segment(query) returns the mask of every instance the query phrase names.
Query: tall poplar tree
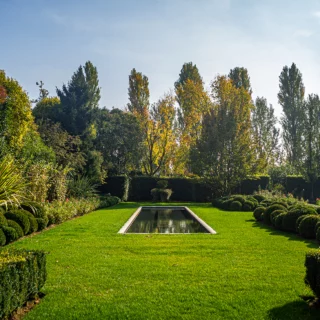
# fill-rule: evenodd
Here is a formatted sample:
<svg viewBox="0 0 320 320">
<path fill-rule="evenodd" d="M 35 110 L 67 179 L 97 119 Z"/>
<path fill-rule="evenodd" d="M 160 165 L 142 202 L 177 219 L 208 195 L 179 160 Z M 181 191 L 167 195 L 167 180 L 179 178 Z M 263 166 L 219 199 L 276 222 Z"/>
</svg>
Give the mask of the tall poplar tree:
<svg viewBox="0 0 320 320">
<path fill-rule="evenodd" d="M 312 94 L 308 96 L 306 103 L 306 112 L 303 125 L 304 131 L 304 164 L 302 167 L 302 171 L 306 180 L 310 182 L 311 186 L 311 199 L 315 198 L 314 197 L 314 184 L 317 180 L 320 175 L 320 114 L 320 100 L 318 95 Z"/>
<path fill-rule="evenodd" d="M 251 94 L 253 92 L 252 91 L 249 74 L 247 69 L 242 67 L 236 67 L 233 69 L 231 69 L 228 76 L 231 80 L 233 84 L 236 88 L 243 88 Z"/>
<path fill-rule="evenodd" d="M 303 128 L 305 113 L 306 112 L 304 100 L 305 89 L 302 78 L 302 74 L 294 63 L 289 67 L 285 66 L 282 71 L 279 78 L 279 87 L 278 100 L 283 109 L 283 114 L 281 121 L 283 132 L 283 141 L 287 156 L 287 159 L 290 165 L 298 172 L 300 171 L 302 163 L 303 153 L 303 136 L 304 128 Z"/>
<path fill-rule="evenodd" d="M 178 115 L 179 133 L 179 149 L 177 153 L 176 164 L 177 164 L 176 169 L 177 173 L 185 174 L 190 172 L 189 157 L 190 149 L 194 146 L 196 141 L 200 138 L 201 132 L 201 127 L 204 115 L 208 111 L 210 104 L 210 99 L 206 91 L 205 91 L 203 82 L 197 67 L 191 62 L 184 64 L 179 75 L 179 79 L 175 83 L 175 87 L 176 99 L 179 105 L 177 115 Z"/>
<path fill-rule="evenodd" d="M 255 102 L 255 106 L 252 111 L 252 121 L 253 137 L 255 141 L 256 148 L 258 161 L 261 161 L 261 168 L 266 168 L 275 165 L 279 159 L 280 153 L 279 139 L 280 131 L 276 126 L 278 121 L 274 113 L 274 109 L 271 104 L 269 107 L 267 101 L 264 97 L 257 97 Z"/>
</svg>

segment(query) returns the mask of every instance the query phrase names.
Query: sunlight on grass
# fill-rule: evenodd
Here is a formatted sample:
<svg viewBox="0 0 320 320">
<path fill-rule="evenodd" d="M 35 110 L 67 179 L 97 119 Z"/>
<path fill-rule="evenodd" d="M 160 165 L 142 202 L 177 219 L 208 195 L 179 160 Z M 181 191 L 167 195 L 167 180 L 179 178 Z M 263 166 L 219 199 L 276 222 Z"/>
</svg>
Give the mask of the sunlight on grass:
<svg viewBox="0 0 320 320">
<path fill-rule="evenodd" d="M 250 212 L 225 212 L 214 208 L 207 204 L 186 204 L 201 218 L 217 231 L 218 235 L 204 234 L 182 235 L 145 235 L 129 234 L 121 235 L 117 232 L 141 203 L 124 203 L 112 208 L 101 210 L 65 223 L 35 236 L 17 242 L 10 247 L 34 249 L 43 249 L 49 252 L 47 259 L 48 279 L 43 291 L 46 295 L 39 305 L 27 315 L 25 319 L 200 319 L 319 319 L 318 313 L 309 310 L 306 304 L 298 296 L 302 294 L 310 294 L 303 281 L 305 272 L 304 265 L 305 254 L 308 249 L 318 247 L 315 242 L 303 240 L 296 236 L 276 231 L 255 223 Z"/>
</svg>

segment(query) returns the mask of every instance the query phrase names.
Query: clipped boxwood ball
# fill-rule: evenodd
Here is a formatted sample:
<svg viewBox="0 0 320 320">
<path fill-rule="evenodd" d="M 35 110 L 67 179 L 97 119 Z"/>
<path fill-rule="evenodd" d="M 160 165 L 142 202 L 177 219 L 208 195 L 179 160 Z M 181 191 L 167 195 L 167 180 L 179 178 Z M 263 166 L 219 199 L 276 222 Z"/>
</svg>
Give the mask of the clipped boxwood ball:
<svg viewBox="0 0 320 320">
<path fill-rule="evenodd" d="M 6 243 L 6 237 L 2 229 L 0 227 L 0 246 L 4 246 Z"/>
<path fill-rule="evenodd" d="M 41 218 L 36 218 L 36 220 L 38 224 L 38 230 L 40 231 L 46 228 L 47 224 L 45 220 Z"/>
<path fill-rule="evenodd" d="M 246 200 L 243 205 L 243 211 L 253 211 L 255 209 L 255 205 L 252 201 Z"/>
<path fill-rule="evenodd" d="M 283 222 L 283 218 L 285 217 L 287 213 L 285 212 L 284 212 L 280 214 L 275 217 L 274 221 L 274 225 L 277 229 L 282 230 L 283 230 L 283 225 L 282 227 Z"/>
<path fill-rule="evenodd" d="M 286 211 L 282 210 L 276 210 L 272 212 L 270 216 L 270 218 L 272 225 L 276 226 L 275 225 L 275 220 L 277 216 L 283 213 L 286 213 Z"/>
<path fill-rule="evenodd" d="M 253 196 L 259 203 L 263 201 L 264 199 L 265 201 L 265 197 L 263 195 L 255 194 L 257 195 L 253 195 Z"/>
<path fill-rule="evenodd" d="M 296 221 L 296 227 L 295 228 L 297 233 L 299 233 L 299 226 L 302 220 L 307 215 L 303 215 L 299 217 L 298 217 Z"/>
<path fill-rule="evenodd" d="M 28 234 L 28 233 L 30 229 L 30 223 L 29 219 L 27 215 L 25 215 L 23 210 L 11 210 L 13 211 L 6 212 L 5 215 L 6 218 L 12 220 L 16 222 L 22 227 L 24 234 Z"/>
<path fill-rule="evenodd" d="M 242 209 L 242 203 L 238 201 L 233 201 L 230 206 L 230 210 L 233 211 L 241 211 Z"/>
<path fill-rule="evenodd" d="M 233 197 L 233 201 L 238 201 L 243 205 L 245 201 L 245 198 L 244 197 L 240 195 L 237 195 Z"/>
<path fill-rule="evenodd" d="M 4 215 L 4 213 L 3 215 L 0 211 L 0 226 L 5 225 L 7 225 L 7 220 Z"/>
<path fill-rule="evenodd" d="M 8 220 L 10 219 L 6 220 L 8 221 L 8 226 L 16 230 L 17 234 L 18 234 L 18 238 L 20 238 L 24 236 L 24 233 L 20 225 L 16 222 L 12 220 Z"/>
<path fill-rule="evenodd" d="M 269 206 L 264 213 L 264 222 L 267 224 L 271 224 L 271 213 L 277 210 L 287 211 L 285 207 L 279 204 L 275 204 L 270 206 Z"/>
<path fill-rule="evenodd" d="M 23 210 L 23 212 L 28 218 L 30 223 L 30 227 L 28 235 L 29 234 L 30 234 L 37 231 L 38 229 L 38 224 L 36 219 L 33 214 L 27 211 Z"/>
<path fill-rule="evenodd" d="M 7 226 L 2 226 L 2 229 L 5 235 L 6 239 L 6 244 L 7 244 L 14 241 L 18 239 L 18 235 L 15 229 L 11 227 Z"/>
<path fill-rule="evenodd" d="M 299 225 L 299 234 L 305 238 L 309 239 L 313 239 L 316 238 L 316 232 L 315 228 L 317 223 L 319 220 L 320 216 L 318 215 L 305 215 L 305 216 L 301 221 Z"/>
<path fill-rule="evenodd" d="M 264 207 L 258 207 L 254 210 L 253 214 L 254 218 L 258 221 L 262 221 L 262 214 L 265 212 L 266 208 Z"/>
</svg>

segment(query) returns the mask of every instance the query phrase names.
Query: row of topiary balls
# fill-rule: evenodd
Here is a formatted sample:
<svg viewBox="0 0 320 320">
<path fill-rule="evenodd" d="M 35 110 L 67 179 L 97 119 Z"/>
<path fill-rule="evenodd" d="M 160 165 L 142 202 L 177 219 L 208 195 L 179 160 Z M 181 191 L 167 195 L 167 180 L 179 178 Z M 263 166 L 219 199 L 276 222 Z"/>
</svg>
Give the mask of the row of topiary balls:
<svg viewBox="0 0 320 320">
<path fill-rule="evenodd" d="M 242 195 L 233 195 L 231 196 L 227 196 L 213 200 L 212 204 L 213 206 L 224 210 L 231 211 L 252 211 L 257 207 L 259 206 L 259 201 L 261 201 L 265 199 L 263 196 L 259 195 L 248 196 Z"/>
<path fill-rule="evenodd" d="M 19 209 L 14 208 L 10 208 L 5 212 L 4 208 L 0 207 L 0 246 L 2 246 L 18 239 L 19 238 L 37 231 L 43 230 L 48 224 L 48 219 L 42 207 L 38 203 L 32 202 L 21 204 Z"/>
<path fill-rule="evenodd" d="M 320 208 L 302 203 L 295 203 L 293 204 L 289 201 L 281 200 L 283 201 L 272 202 L 267 205 L 263 202 L 255 209 L 253 214 L 255 219 L 268 225 L 273 225 L 276 229 L 300 234 L 304 238 L 320 240 Z"/>
</svg>

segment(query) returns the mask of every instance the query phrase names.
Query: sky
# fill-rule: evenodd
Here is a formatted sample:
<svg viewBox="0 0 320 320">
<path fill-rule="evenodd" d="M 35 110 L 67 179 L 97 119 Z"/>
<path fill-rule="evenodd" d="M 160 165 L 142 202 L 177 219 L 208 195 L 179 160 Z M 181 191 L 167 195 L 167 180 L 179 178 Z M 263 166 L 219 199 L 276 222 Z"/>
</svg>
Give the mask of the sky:
<svg viewBox="0 0 320 320">
<path fill-rule="evenodd" d="M 55 95 L 55 89 L 68 81 L 79 66 L 90 60 L 98 69 L 102 97 L 99 106 L 110 108 L 124 108 L 128 101 L 128 77 L 133 67 L 149 78 L 151 102 L 155 102 L 164 94 L 173 88 L 183 64 L 188 61 L 196 64 L 208 90 L 211 82 L 217 75 L 228 74 L 232 67 L 244 67 L 248 69 L 253 90 L 253 97 L 264 96 L 275 108 L 277 116 L 281 116 L 281 107 L 278 103 L 279 76 L 283 67 L 295 62 L 302 73 L 307 94 L 320 92 L 320 0 L 139 0 L 0 0 L 0 26 L 2 42 L 0 49 L 0 69 L 4 69 L 8 76 L 15 78 L 29 94 L 31 99 L 37 98 L 39 92 L 35 82 L 42 80 L 52 96 Z"/>
</svg>

